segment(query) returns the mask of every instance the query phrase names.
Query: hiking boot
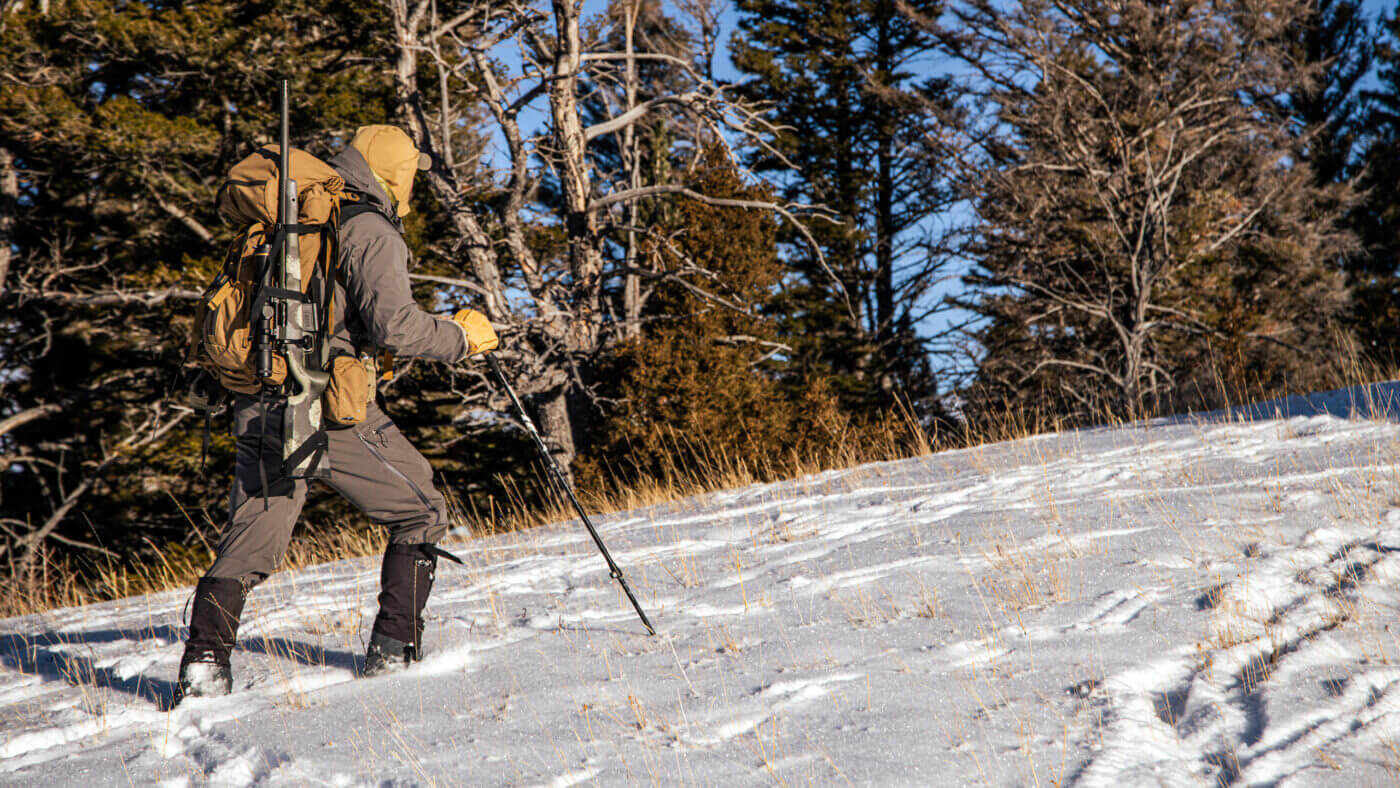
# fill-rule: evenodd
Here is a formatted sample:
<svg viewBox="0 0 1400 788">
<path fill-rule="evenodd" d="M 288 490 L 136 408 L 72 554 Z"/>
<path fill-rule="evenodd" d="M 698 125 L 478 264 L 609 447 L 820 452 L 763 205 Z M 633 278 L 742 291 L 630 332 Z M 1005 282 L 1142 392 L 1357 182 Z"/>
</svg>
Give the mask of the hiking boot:
<svg viewBox="0 0 1400 788">
<path fill-rule="evenodd" d="M 405 665 L 422 658 L 423 613 L 434 579 L 437 557 L 432 544 L 391 544 L 386 551 L 381 572 L 381 592 L 378 598 L 379 611 L 374 622 L 366 656 L 365 675 L 375 675 L 394 665 Z"/>
<path fill-rule="evenodd" d="M 173 703 L 177 704 L 187 698 L 197 698 L 220 697 L 230 694 L 232 690 L 232 679 L 230 664 L 217 662 L 212 654 L 207 654 L 205 659 L 181 660 L 178 683 Z"/>
<path fill-rule="evenodd" d="M 414 662 L 421 660 L 421 654 L 415 645 L 376 633 L 372 635 L 366 652 L 363 675 L 368 676 L 376 676 L 410 666 Z"/>
<path fill-rule="evenodd" d="M 197 583 L 190 619 L 190 630 L 180 668 L 175 703 L 187 697 L 216 697 L 231 693 L 232 683 L 230 658 L 247 592 L 245 584 L 237 578 L 220 578 L 204 577 Z"/>
</svg>

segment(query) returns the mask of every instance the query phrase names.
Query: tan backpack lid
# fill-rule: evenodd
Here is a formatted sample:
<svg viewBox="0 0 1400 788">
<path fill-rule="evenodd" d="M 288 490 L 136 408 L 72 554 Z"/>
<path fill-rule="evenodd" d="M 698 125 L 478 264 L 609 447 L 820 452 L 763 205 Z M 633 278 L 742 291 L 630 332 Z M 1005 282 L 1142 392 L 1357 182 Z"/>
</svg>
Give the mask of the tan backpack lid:
<svg viewBox="0 0 1400 788">
<path fill-rule="evenodd" d="M 216 210 L 226 220 L 237 225 L 260 223 L 269 225 L 276 222 L 279 156 L 277 147 L 268 144 L 236 164 L 230 171 L 228 179 L 216 196 Z M 344 190 L 344 181 L 332 167 L 316 157 L 300 149 L 292 148 L 291 153 L 290 175 L 297 185 L 300 207 L 298 223 L 323 223 L 329 220 L 334 200 Z"/>
</svg>

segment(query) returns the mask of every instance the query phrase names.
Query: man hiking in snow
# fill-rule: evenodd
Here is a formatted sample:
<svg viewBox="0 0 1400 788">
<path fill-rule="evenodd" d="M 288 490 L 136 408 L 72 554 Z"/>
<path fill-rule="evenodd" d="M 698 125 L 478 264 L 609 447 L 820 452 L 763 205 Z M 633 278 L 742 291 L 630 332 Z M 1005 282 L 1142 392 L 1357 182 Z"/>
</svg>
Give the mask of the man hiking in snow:
<svg viewBox="0 0 1400 788">
<path fill-rule="evenodd" d="M 330 357 L 373 358 L 379 352 L 451 363 L 498 346 L 489 321 L 477 311 L 461 310 L 449 320 L 432 316 L 413 302 L 407 272 L 408 250 L 403 239 L 401 217 L 407 215 L 415 173 L 430 164 L 401 129 L 383 125 L 359 128 L 349 146 L 329 161 L 355 203 L 369 208 L 345 213 L 339 228 Z M 363 420 L 349 427 L 326 421 L 330 486 L 389 532 L 389 545 L 383 559 L 379 605 L 366 653 L 365 673 L 371 675 L 422 657 L 423 612 L 441 550 L 435 546 L 449 528 L 445 500 L 433 487 L 431 466 L 377 406 L 372 394 L 377 374 L 371 371 Z M 273 573 L 284 556 L 307 492 L 307 480 L 289 478 L 283 473 L 282 402 L 260 400 L 257 395 L 236 394 L 233 403 L 237 455 L 227 521 L 218 541 L 216 560 L 197 585 L 190 620 L 190 633 L 179 668 L 178 698 L 226 695 L 232 688 L 230 657 L 248 591 Z"/>
</svg>

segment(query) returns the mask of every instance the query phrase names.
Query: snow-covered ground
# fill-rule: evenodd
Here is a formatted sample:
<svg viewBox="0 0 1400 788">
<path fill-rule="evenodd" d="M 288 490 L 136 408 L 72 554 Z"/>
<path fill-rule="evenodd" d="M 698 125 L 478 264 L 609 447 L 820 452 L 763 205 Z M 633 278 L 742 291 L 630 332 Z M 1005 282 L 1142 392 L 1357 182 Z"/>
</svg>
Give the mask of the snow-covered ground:
<svg viewBox="0 0 1400 788">
<path fill-rule="evenodd" d="M 601 531 L 661 633 L 648 638 L 582 529 L 575 523 L 457 545 L 468 566 L 443 565 L 429 609 L 430 659 L 411 671 L 376 679 L 356 677 L 377 589 L 377 561 L 353 560 L 277 576 L 254 592 L 235 656 L 235 695 L 168 708 L 181 647 L 184 590 L 0 622 L 0 783 L 31 785 L 540 785 L 971 784 L 1196 785 L 1200 783 L 1382 785 L 1400 782 L 1400 632 L 1400 483 L 1400 384 L 1382 384 L 1228 414 L 1053 435 L 748 488 L 600 519 Z"/>
</svg>

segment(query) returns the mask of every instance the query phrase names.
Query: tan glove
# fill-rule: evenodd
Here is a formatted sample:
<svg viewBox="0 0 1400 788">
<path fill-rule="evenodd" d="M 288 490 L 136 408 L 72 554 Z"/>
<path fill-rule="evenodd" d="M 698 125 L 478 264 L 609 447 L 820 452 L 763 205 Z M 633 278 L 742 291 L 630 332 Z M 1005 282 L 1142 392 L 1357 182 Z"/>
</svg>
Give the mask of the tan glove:
<svg viewBox="0 0 1400 788">
<path fill-rule="evenodd" d="M 462 309 L 455 314 L 452 319 L 463 331 L 467 346 L 467 356 L 490 351 L 498 347 L 499 341 L 487 317 L 478 311 L 470 309 Z"/>
</svg>

